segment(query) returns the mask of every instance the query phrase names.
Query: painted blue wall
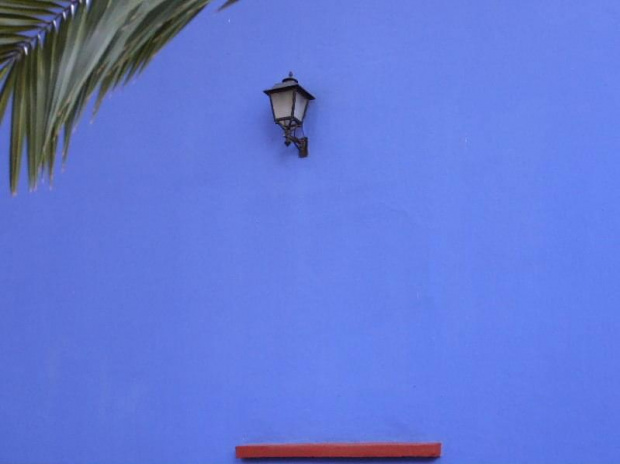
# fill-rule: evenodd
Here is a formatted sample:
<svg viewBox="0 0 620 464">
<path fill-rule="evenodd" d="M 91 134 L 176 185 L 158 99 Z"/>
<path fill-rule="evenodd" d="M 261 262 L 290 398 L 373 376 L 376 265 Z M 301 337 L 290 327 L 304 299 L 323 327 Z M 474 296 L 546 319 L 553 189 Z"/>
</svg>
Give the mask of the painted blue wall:
<svg viewBox="0 0 620 464">
<path fill-rule="evenodd" d="M 620 323 L 620 6 L 617 1 L 470 1 L 245 0 L 225 12 L 205 11 L 154 63 L 138 81 L 109 99 L 93 125 L 81 124 L 65 174 L 58 174 L 54 188 L 10 198 L 5 175 L 0 203 L 0 457 L 1 463 L 234 463 L 234 445 L 253 442 L 340 441 L 443 441 L 443 463 L 620 463 L 620 370 L 617 364 Z M 311 156 L 303 161 L 283 145 L 263 91 L 291 71 L 317 98 L 307 114 Z"/>
</svg>

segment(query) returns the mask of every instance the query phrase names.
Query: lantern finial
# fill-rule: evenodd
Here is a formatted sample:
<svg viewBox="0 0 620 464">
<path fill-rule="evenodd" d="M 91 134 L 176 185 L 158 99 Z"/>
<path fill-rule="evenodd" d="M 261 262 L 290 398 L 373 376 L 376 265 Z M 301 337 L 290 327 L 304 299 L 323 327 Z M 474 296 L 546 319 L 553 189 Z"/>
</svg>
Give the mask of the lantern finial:
<svg viewBox="0 0 620 464">
<path fill-rule="evenodd" d="M 298 83 L 298 81 L 294 76 L 292 71 L 291 70 L 288 74 L 288 77 L 284 78 L 282 82 L 284 83 L 289 82 L 293 82 Z"/>
</svg>

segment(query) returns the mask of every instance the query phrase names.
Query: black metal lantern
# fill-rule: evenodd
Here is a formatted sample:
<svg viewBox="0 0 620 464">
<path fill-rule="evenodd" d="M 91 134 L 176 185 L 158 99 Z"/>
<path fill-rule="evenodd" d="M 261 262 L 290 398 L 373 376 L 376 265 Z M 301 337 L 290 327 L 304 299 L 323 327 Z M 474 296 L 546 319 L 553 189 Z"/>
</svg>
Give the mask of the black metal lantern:
<svg viewBox="0 0 620 464">
<path fill-rule="evenodd" d="M 303 158 L 308 156 L 308 140 L 306 136 L 298 137 L 296 131 L 301 130 L 303 136 L 303 122 L 309 101 L 315 99 L 310 93 L 303 88 L 293 76 L 292 72 L 280 83 L 276 84 L 270 89 L 263 91 L 270 97 L 272 110 L 275 123 L 281 126 L 285 133 L 284 138 L 287 146 L 294 142 L 299 151 L 299 157 Z"/>
</svg>

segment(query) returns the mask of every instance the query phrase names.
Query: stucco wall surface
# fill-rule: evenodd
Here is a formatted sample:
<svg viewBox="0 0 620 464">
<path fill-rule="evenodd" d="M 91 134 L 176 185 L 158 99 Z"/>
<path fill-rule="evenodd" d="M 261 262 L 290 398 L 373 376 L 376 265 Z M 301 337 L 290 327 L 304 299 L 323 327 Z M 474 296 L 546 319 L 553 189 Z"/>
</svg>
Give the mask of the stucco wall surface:
<svg viewBox="0 0 620 464">
<path fill-rule="evenodd" d="M 255 442 L 384 441 L 443 441 L 442 463 L 620 463 L 620 370 L 616 359 L 620 349 L 620 4 L 616 1 L 569 1 L 303 0 L 244 0 L 220 14 L 209 8 L 163 52 L 138 81 L 108 99 L 93 125 L 84 120 L 77 131 L 66 171 L 56 177 L 54 188 L 11 197 L 3 174 L 0 207 L 0 463 L 205 463 L 234 464 L 234 445 Z M 292 70 L 315 98 L 306 121 L 311 156 L 301 161 L 272 121 L 265 90 Z"/>
</svg>

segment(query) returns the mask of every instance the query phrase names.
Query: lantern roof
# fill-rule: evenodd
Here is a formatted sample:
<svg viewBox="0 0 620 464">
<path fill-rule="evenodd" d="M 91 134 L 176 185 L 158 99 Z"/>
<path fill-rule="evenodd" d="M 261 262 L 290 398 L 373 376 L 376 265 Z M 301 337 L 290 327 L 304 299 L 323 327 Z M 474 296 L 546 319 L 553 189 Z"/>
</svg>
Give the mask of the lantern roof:
<svg viewBox="0 0 620 464">
<path fill-rule="evenodd" d="M 265 94 L 270 95 L 273 93 L 296 89 L 301 93 L 309 100 L 313 100 L 316 98 L 306 90 L 299 84 L 297 79 L 293 77 L 293 73 L 291 71 L 288 77 L 284 78 L 281 83 L 277 83 L 270 89 L 264 91 Z"/>
</svg>

